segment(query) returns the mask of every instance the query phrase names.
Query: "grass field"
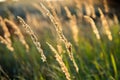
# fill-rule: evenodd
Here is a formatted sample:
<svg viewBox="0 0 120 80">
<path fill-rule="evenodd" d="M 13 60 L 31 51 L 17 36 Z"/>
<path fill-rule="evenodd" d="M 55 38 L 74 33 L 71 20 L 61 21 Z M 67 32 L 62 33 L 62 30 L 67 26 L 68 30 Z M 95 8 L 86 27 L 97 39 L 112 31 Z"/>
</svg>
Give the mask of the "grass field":
<svg viewBox="0 0 120 80">
<path fill-rule="evenodd" d="M 120 26 L 118 17 L 115 13 L 111 11 L 106 1 L 107 0 L 102 0 L 104 1 L 102 5 L 99 1 L 94 2 L 89 0 L 83 1 L 76 0 L 70 1 L 65 0 L 65 1 L 59 0 L 61 1 L 44 1 L 46 0 L 41 1 L 37 1 L 27 2 L 5 2 L 1 3 L 0 7 L 0 80 L 120 80 L 120 64 L 119 62 L 120 58 L 119 54 L 120 52 L 119 47 L 120 49 Z"/>
</svg>

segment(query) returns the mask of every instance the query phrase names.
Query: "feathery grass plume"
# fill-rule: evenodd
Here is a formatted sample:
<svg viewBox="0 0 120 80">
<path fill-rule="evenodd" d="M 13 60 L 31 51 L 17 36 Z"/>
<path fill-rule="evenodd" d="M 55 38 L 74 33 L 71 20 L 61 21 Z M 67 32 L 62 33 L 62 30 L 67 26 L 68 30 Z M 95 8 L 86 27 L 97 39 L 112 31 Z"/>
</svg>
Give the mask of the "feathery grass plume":
<svg viewBox="0 0 120 80">
<path fill-rule="evenodd" d="M 114 21 L 115 24 L 119 24 L 119 22 L 118 18 L 116 14 L 113 15 Z"/>
<path fill-rule="evenodd" d="M 6 25 L 3 19 L 2 18 L 1 16 L 0 18 L 0 24 L 2 28 L 4 33 L 4 37 L 0 36 L 0 39 L 1 43 L 5 44 L 10 51 L 14 51 L 14 47 L 13 49 L 12 44 L 10 37 L 10 34 Z"/>
<path fill-rule="evenodd" d="M 85 7 L 86 15 L 91 16 L 91 10 L 88 3 L 85 2 L 83 3 Z"/>
<path fill-rule="evenodd" d="M 85 9 L 87 17 L 88 16 L 92 16 L 93 18 L 97 18 L 96 17 L 94 6 L 93 2 L 88 1 L 90 2 L 88 3 L 84 2 Z"/>
<path fill-rule="evenodd" d="M 0 15 L 0 24 L 2 28 L 4 33 L 4 37 L 8 42 L 11 46 L 12 43 L 10 37 L 11 36 L 9 31 L 4 21 Z"/>
<path fill-rule="evenodd" d="M 67 80 L 71 80 L 70 75 L 67 68 L 64 63 L 61 56 L 59 54 L 53 46 L 48 43 L 47 43 L 51 50 L 54 52 L 55 56 L 55 57 L 61 68 L 66 77 Z"/>
<path fill-rule="evenodd" d="M 93 20 L 93 19 L 88 16 L 84 16 L 85 19 L 90 23 L 94 33 L 95 33 L 97 39 L 99 40 L 100 38 L 99 32 L 96 26 L 94 21 Z"/>
<path fill-rule="evenodd" d="M 101 20 L 103 28 L 105 31 L 105 33 L 110 41 L 112 41 L 112 35 L 110 30 L 109 27 L 108 23 L 101 9 L 99 8 L 98 8 L 100 15 Z"/>
<path fill-rule="evenodd" d="M 77 8 L 76 11 L 77 9 L 77 14 L 79 18 L 82 18 L 83 14 L 82 9 L 82 4 L 83 2 L 79 0 L 74 0 L 76 8 Z"/>
<path fill-rule="evenodd" d="M 75 3 L 77 8 L 80 9 L 81 9 L 82 1 L 76 0 L 74 0 Z"/>
<path fill-rule="evenodd" d="M 54 25 L 57 33 L 60 39 L 61 40 L 62 40 L 65 45 L 66 49 L 71 60 L 72 61 L 75 68 L 78 73 L 78 69 L 79 70 L 77 65 L 74 59 L 72 51 L 72 44 L 69 42 L 68 41 L 64 35 L 63 34 L 62 29 L 60 29 L 60 26 L 54 17 L 46 7 L 41 3 L 40 2 L 42 9 L 42 13 L 47 15 L 50 19 L 51 21 Z"/>
<path fill-rule="evenodd" d="M 43 62 L 46 62 L 46 58 L 44 54 L 43 49 L 42 50 L 41 45 L 39 41 L 38 40 L 38 39 L 35 34 L 32 30 L 30 26 L 27 24 L 25 22 L 22 18 L 18 16 L 19 17 L 17 17 L 22 25 L 25 29 L 27 33 L 31 36 L 31 38 L 37 49 L 41 55 L 41 60 L 42 58 Z"/>
<path fill-rule="evenodd" d="M 107 0 L 103 0 L 103 3 L 105 11 L 107 14 L 109 12 L 109 8 L 108 5 Z"/>
<path fill-rule="evenodd" d="M 59 18 L 57 14 L 56 13 L 55 9 L 50 2 L 47 2 L 48 6 L 50 9 L 54 17 L 58 23 L 60 31 L 61 29 L 62 31 L 62 26 Z"/>
<path fill-rule="evenodd" d="M 7 19 L 4 19 L 5 23 L 9 25 L 10 25 L 10 27 L 14 30 L 16 31 L 14 32 L 18 37 L 23 45 L 25 46 L 27 52 L 28 50 L 29 52 L 29 47 L 25 40 L 23 35 L 19 28 L 18 27 L 14 22 Z"/>
<path fill-rule="evenodd" d="M 67 14 L 67 17 L 70 18 L 70 26 L 73 36 L 74 41 L 77 43 L 78 43 L 78 36 L 79 30 L 77 25 L 76 16 L 71 14 L 70 10 L 66 7 L 64 7 L 65 10 Z"/>
<path fill-rule="evenodd" d="M 93 18 L 97 18 L 96 17 L 95 11 L 94 4 L 93 0 L 88 0 L 87 4 L 89 8 L 91 11 L 91 15 Z"/>
<path fill-rule="evenodd" d="M 93 4 L 91 4 L 89 5 L 91 12 L 91 16 L 94 18 L 96 18 L 95 9 Z"/>
<path fill-rule="evenodd" d="M 10 51 L 14 51 L 14 48 L 10 45 L 12 44 L 7 43 L 9 42 L 7 41 L 1 36 L 0 37 L 0 42 L 6 45 L 7 47 Z"/>
</svg>

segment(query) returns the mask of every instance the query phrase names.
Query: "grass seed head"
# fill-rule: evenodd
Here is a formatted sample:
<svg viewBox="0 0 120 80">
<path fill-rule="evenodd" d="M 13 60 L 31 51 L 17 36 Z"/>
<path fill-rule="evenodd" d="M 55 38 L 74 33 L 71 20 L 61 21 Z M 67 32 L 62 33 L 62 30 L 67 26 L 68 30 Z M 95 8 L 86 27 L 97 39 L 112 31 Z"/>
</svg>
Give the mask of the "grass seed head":
<svg viewBox="0 0 120 80">
<path fill-rule="evenodd" d="M 72 50 L 72 46 L 71 48 L 72 44 L 69 42 L 68 41 L 64 35 L 61 29 L 60 30 L 60 26 L 55 18 L 45 6 L 41 3 L 40 3 L 43 10 L 42 13 L 47 15 L 50 19 L 51 21 L 54 25 L 58 36 L 59 36 L 60 40 L 62 40 L 65 46 L 69 56 L 71 60 L 74 64 L 72 65 L 74 65 L 77 72 L 78 72 L 78 68 L 73 56 Z"/>
<path fill-rule="evenodd" d="M 100 12 L 100 17 L 104 31 L 105 31 L 105 33 L 110 41 L 112 41 L 112 35 L 110 29 L 110 28 L 106 19 L 101 9 L 99 8 L 98 7 L 99 14 Z"/>
<path fill-rule="evenodd" d="M 71 80 L 70 75 L 67 68 L 64 63 L 61 56 L 59 54 L 53 46 L 48 43 L 47 43 L 51 50 L 54 52 L 55 56 L 55 57 L 61 68 L 66 77 L 67 80 Z"/>
<path fill-rule="evenodd" d="M 95 33 L 97 39 L 99 40 L 100 38 L 99 32 L 96 26 L 94 21 L 93 20 L 93 19 L 88 16 L 84 16 L 85 19 L 90 23 L 94 33 Z"/>
<path fill-rule="evenodd" d="M 41 59 L 42 59 L 44 63 L 46 61 L 46 57 L 45 57 L 42 47 L 41 49 L 41 45 L 40 42 L 39 42 L 37 37 L 29 25 L 25 23 L 25 22 L 22 18 L 18 16 L 19 17 L 17 17 L 20 22 L 25 29 L 26 32 L 30 35 L 32 40 L 38 51 L 41 55 Z"/>
<path fill-rule="evenodd" d="M 21 43 L 25 46 L 27 52 L 28 50 L 29 52 L 29 47 L 24 38 L 24 36 L 17 25 L 12 21 L 8 20 L 9 19 L 4 19 L 4 20 L 7 25 L 8 23 L 10 27 L 15 31 L 14 34 L 16 34 L 18 37 Z"/>
</svg>

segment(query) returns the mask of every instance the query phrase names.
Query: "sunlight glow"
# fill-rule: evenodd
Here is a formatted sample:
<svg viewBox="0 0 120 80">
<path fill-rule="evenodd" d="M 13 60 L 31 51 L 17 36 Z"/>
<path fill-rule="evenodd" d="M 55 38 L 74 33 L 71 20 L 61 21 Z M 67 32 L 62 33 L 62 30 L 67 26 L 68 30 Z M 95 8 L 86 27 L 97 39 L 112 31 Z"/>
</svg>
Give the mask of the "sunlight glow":
<svg viewBox="0 0 120 80">
<path fill-rule="evenodd" d="M 0 0 L 0 2 L 3 2 L 7 0 L 5 0 Z"/>
</svg>

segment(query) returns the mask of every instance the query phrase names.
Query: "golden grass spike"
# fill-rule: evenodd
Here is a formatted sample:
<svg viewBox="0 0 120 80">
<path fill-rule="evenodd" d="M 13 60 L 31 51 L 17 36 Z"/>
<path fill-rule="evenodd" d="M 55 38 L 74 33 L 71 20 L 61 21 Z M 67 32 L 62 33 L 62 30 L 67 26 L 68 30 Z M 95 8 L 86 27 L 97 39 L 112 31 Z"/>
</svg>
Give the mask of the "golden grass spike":
<svg viewBox="0 0 120 80">
<path fill-rule="evenodd" d="M 14 51 L 14 48 L 10 45 L 12 44 L 7 43 L 9 42 L 7 41 L 1 36 L 0 37 L 0 42 L 6 45 L 7 47 L 10 51 Z"/>
<path fill-rule="evenodd" d="M 119 22 L 118 18 L 116 14 L 113 15 L 114 21 L 115 24 L 119 24 Z"/>
<path fill-rule="evenodd" d="M 61 29 L 59 24 L 55 18 L 45 6 L 41 3 L 40 3 L 42 8 L 44 9 L 41 10 L 43 14 L 45 14 L 49 17 L 51 21 L 55 26 L 56 31 L 59 32 L 58 35 L 60 37 L 59 33 L 62 34 L 61 31 L 62 33 L 62 29 Z M 65 41 L 66 41 L 66 40 L 65 39 Z"/>
<path fill-rule="evenodd" d="M 41 60 L 42 58 L 43 62 L 46 62 L 46 58 L 44 54 L 43 49 L 42 50 L 41 45 L 39 41 L 38 40 L 38 39 L 35 34 L 32 30 L 30 26 L 27 24 L 25 22 L 22 18 L 18 16 L 19 17 L 17 17 L 24 28 L 25 28 L 26 32 L 28 32 L 28 33 L 31 37 L 31 38 L 37 49 L 41 55 Z"/>
<path fill-rule="evenodd" d="M 84 2 L 85 9 L 86 13 L 86 15 L 91 16 L 91 10 L 88 3 L 86 2 Z"/>
<path fill-rule="evenodd" d="M 90 23 L 94 33 L 95 33 L 97 39 L 99 40 L 100 38 L 99 32 L 96 26 L 94 21 L 93 20 L 93 19 L 88 16 L 84 16 L 85 19 Z"/>
<path fill-rule="evenodd" d="M 82 2 L 78 0 L 74 0 L 75 3 L 77 8 L 81 8 L 81 6 Z"/>
<path fill-rule="evenodd" d="M 55 10 L 55 9 L 50 2 L 47 2 L 48 6 L 50 9 L 54 17 L 58 23 L 60 30 L 62 30 L 62 26 L 59 18 Z"/>
<path fill-rule="evenodd" d="M 105 11 L 107 14 L 109 12 L 109 8 L 108 5 L 107 0 L 103 0 L 103 3 Z"/>
<path fill-rule="evenodd" d="M 46 7 L 41 3 L 40 2 L 42 9 L 42 13 L 47 15 L 50 19 L 51 21 L 54 25 L 57 33 L 59 37 L 63 42 L 64 43 L 69 56 L 71 60 L 72 61 L 75 68 L 78 73 L 78 69 L 79 70 L 77 65 L 74 59 L 72 51 L 72 44 L 69 42 L 68 41 L 64 35 L 63 34 L 62 29 L 61 31 L 60 26 L 54 17 Z"/>
<path fill-rule="evenodd" d="M 101 9 L 99 8 L 98 8 L 100 15 L 101 20 L 103 28 L 105 31 L 105 33 L 110 41 L 112 41 L 112 35 L 107 21 Z"/>
<path fill-rule="evenodd" d="M 78 43 L 78 36 L 79 30 L 77 24 L 76 16 L 71 14 L 70 10 L 66 7 L 64 7 L 65 10 L 68 17 L 69 19 L 70 17 L 70 28 L 72 32 L 74 41 L 77 43 Z"/>
<path fill-rule="evenodd" d="M 18 37 L 22 44 L 25 46 L 27 52 L 28 50 L 29 52 L 29 47 L 25 40 L 23 35 L 19 28 L 18 27 L 14 22 L 7 19 L 4 19 L 5 23 L 10 25 L 10 27 L 14 30 L 16 31 L 14 32 Z"/>
<path fill-rule="evenodd" d="M 7 47 L 10 51 L 14 51 L 14 47 L 13 49 L 12 44 L 10 37 L 11 36 L 7 27 L 4 21 L 0 15 L 0 24 L 2 28 L 4 33 L 4 37 L 0 36 L 0 41 L 7 46 Z"/>
<path fill-rule="evenodd" d="M 51 50 L 54 52 L 55 56 L 55 57 L 61 68 L 66 77 L 67 80 L 71 80 L 70 75 L 67 68 L 64 63 L 61 56 L 59 54 L 53 46 L 48 43 L 47 43 Z"/>
<path fill-rule="evenodd" d="M 10 37 L 11 36 L 9 31 L 3 19 L 2 18 L 1 16 L 0 18 L 0 24 L 2 28 L 4 33 L 4 38 L 9 42 L 7 43 L 12 44 Z"/>
<path fill-rule="evenodd" d="M 83 15 L 82 7 L 83 1 L 78 0 L 74 0 L 75 4 L 75 5 L 77 9 L 76 10 L 78 11 L 76 11 L 79 18 L 81 19 Z"/>
<path fill-rule="evenodd" d="M 68 18 L 72 19 L 72 15 L 69 9 L 67 9 L 69 8 L 65 6 L 64 8 L 66 12 Z"/>
<path fill-rule="evenodd" d="M 91 4 L 89 5 L 91 12 L 91 16 L 94 18 L 96 18 L 95 9 L 93 4 Z"/>
</svg>

